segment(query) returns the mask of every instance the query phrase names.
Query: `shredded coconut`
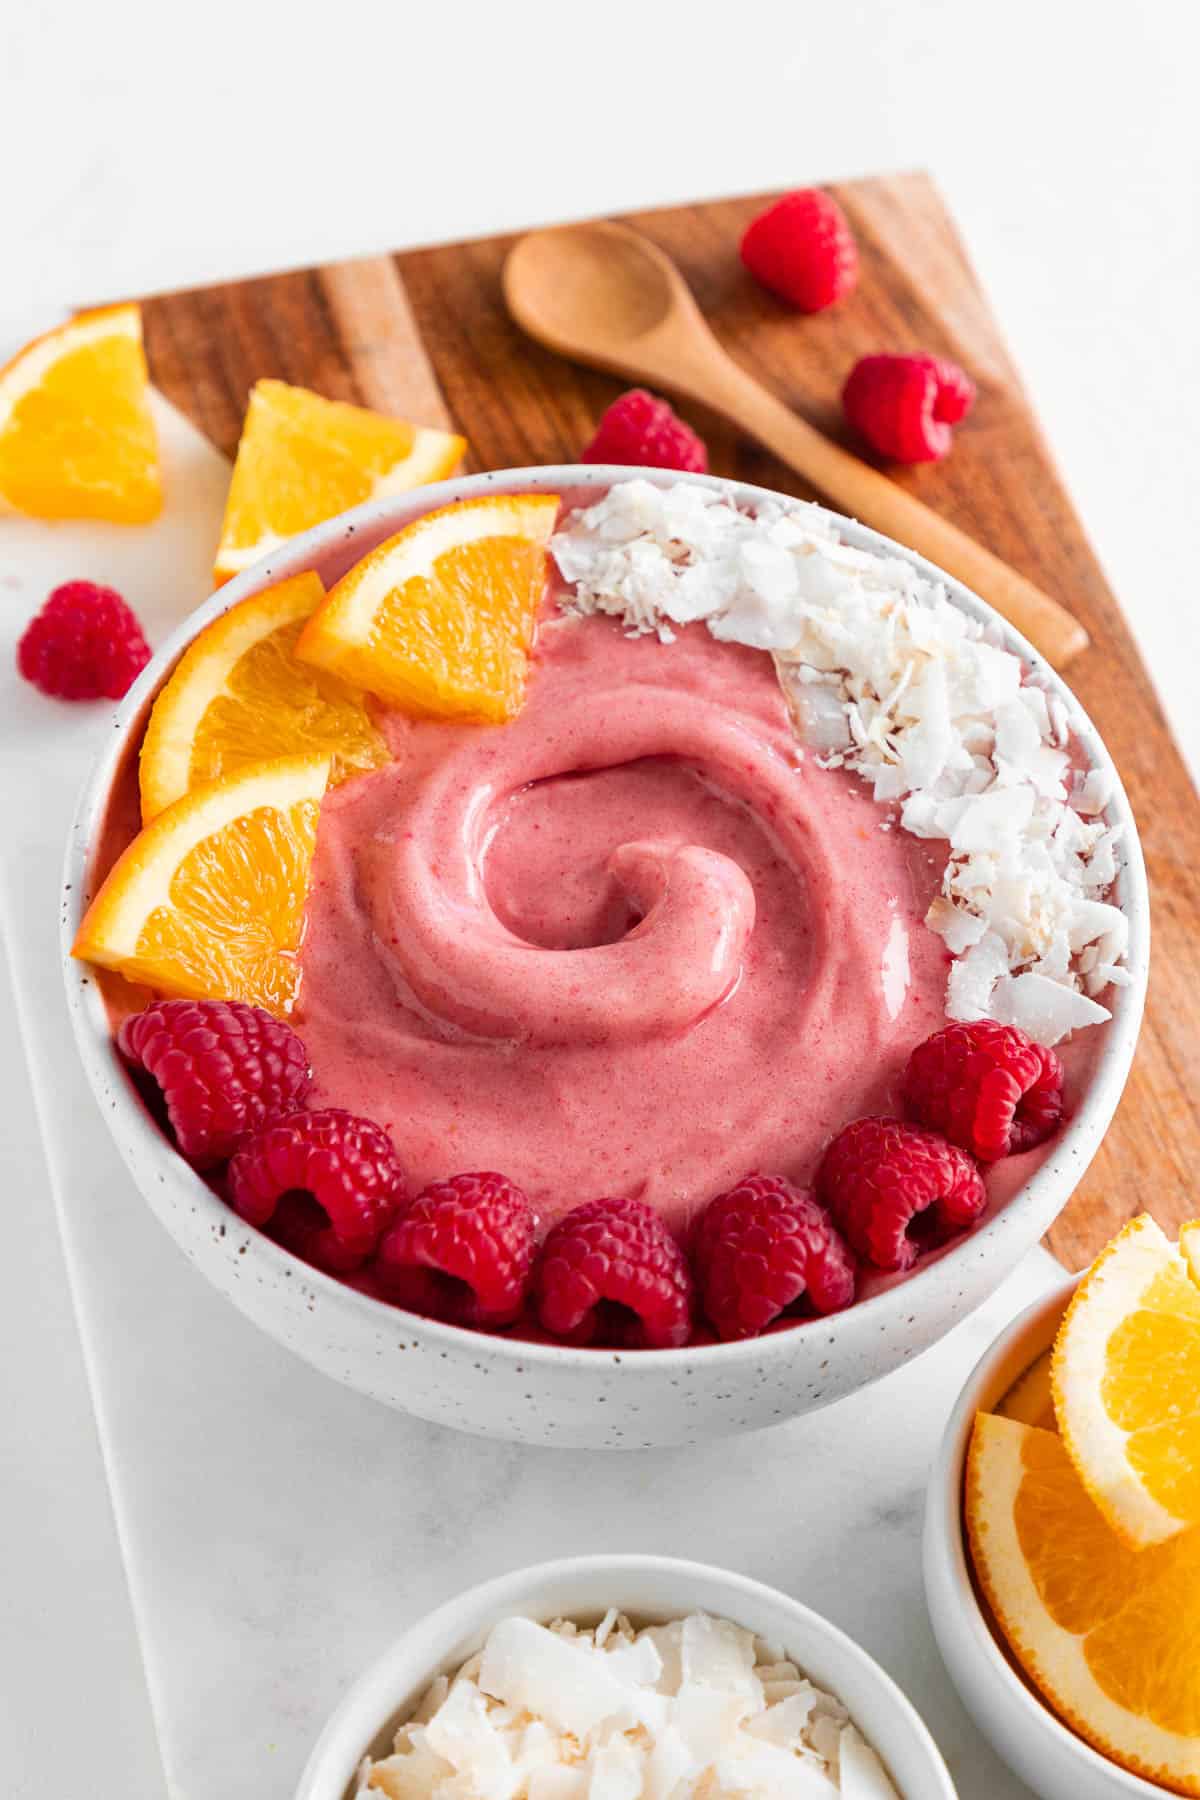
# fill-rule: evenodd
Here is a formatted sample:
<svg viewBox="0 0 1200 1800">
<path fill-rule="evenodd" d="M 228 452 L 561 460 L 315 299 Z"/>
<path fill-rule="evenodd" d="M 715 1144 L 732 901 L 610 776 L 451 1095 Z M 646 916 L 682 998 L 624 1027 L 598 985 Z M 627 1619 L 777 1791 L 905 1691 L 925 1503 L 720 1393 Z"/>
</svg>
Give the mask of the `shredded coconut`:
<svg viewBox="0 0 1200 1800">
<path fill-rule="evenodd" d="M 594 1631 L 560 1620 L 547 1627 L 518 1616 L 496 1624 L 482 1650 L 449 1679 L 439 1676 L 395 1738 L 393 1755 L 362 1765 L 358 1793 L 390 1800 L 694 1800 L 899 1800 L 883 1765 L 836 1699 L 812 1685 L 792 1662 L 739 1626 L 701 1614 L 639 1631 L 614 1611 Z"/>
<path fill-rule="evenodd" d="M 960 1020 L 988 1017 L 1016 1024 L 1044 1045 L 1111 1016 L 1098 997 L 1111 985 L 1126 984 L 1127 919 L 1106 896 L 1117 876 L 1119 831 L 1102 816 L 1112 792 L 1106 772 L 1074 766 L 1067 710 L 1024 673 L 1023 665 L 906 560 L 854 549 L 840 541 L 829 517 L 813 504 L 766 501 L 746 512 L 707 488 L 633 480 L 615 485 L 595 505 L 571 514 L 550 542 L 559 570 L 574 590 L 562 600 L 568 610 L 617 616 L 632 635 L 651 633 L 670 643 L 675 627 L 704 621 L 713 637 L 772 652 L 797 737 L 823 768 L 846 768 L 871 784 L 875 801 L 897 808 L 903 830 L 948 846 L 942 891 L 925 918 L 953 955 L 946 1014 Z"/>
</svg>

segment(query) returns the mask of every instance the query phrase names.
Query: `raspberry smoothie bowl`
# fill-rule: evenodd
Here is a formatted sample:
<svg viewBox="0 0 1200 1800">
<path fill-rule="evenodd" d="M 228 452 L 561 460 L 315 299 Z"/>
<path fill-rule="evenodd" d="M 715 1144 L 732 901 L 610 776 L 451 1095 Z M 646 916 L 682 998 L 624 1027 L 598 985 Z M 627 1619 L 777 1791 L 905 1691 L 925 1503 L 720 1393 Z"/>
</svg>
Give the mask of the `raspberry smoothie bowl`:
<svg viewBox="0 0 1200 1800">
<path fill-rule="evenodd" d="M 869 532 L 808 505 L 709 478 L 579 467 L 473 478 L 366 507 L 303 536 L 223 589 L 156 658 L 118 716 L 117 744 L 80 809 L 68 872 L 69 992 L 85 1060 L 139 1184 L 187 1250 L 241 1307 L 319 1366 L 399 1406 L 500 1435 L 630 1446 L 749 1427 L 835 1399 L 926 1347 L 990 1290 L 1069 1196 L 1116 1105 L 1135 1041 L 1147 966 L 1144 878 L 1129 809 L 1102 746 L 1055 677 L 972 596 Z"/>
</svg>

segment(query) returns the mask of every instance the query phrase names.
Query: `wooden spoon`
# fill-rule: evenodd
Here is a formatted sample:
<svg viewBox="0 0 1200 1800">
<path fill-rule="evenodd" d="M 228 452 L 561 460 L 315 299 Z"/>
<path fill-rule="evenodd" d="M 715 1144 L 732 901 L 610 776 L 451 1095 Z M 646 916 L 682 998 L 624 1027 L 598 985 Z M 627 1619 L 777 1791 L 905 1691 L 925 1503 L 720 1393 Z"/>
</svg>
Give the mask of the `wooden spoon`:
<svg viewBox="0 0 1200 1800">
<path fill-rule="evenodd" d="M 713 336 L 676 264 L 651 242 L 623 224 L 598 221 L 535 232 L 522 238 L 509 254 L 503 274 L 504 295 L 513 318 L 536 340 L 573 360 L 687 394 L 730 418 L 765 444 L 843 512 L 857 518 L 941 566 L 982 597 L 1029 639 L 1053 667 L 1061 668 L 1089 643 L 1085 629 L 1059 604 L 979 544 L 880 473 L 800 419 L 734 362 Z"/>
</svg>

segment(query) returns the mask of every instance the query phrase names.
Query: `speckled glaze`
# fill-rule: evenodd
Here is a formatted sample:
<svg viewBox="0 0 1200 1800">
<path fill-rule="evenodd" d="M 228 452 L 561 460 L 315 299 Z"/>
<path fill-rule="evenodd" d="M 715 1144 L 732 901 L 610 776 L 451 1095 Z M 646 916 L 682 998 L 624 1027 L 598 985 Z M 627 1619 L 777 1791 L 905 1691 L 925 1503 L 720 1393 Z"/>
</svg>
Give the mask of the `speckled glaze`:
<svg viewBox="0 0 1200 1800">
<path fill-rule="evenodd" d="M 898 1686 L 859 1646 L 819 1615 L 775 1589 L 730 1572 L 702 1564 L 650 1556 L 595 1556 L 548 1563 L 516 1571 L 467 1592 L 416 1623 L 364 1674 L 344 1698 L 315 1747 L 297 1788 L 294 1800 L 348 1800 L 363 1756 L 387 1754 L 395 1731 L 437 1673 L 451 1672 L 478 1650 L 492 1626 L 503 1617 L 520 1614 L 547 1622 L 558 1616 L 593 1623 L 614 1605 L 638 1624 L 663 1623 L 698 1610 L 729 1619 L 780 1646 L 816 1684 L 842 1699 L 856 1725 L 885 1761 L 902 1800 L 955 1800 L 956 1791 L 932 1737 Z"/>
<path fill-rule="evenodd" d="M 968 1568 L 962 1517 L 964 1467 L 975 1413 L 995 1407 L 1016 1379 L 1053 1343 L 1061 1318 L 1079 1280 L 1070 1279 L 1022 1313 L 985 1353 L 972 1372 L 951 1415 L 931 1476 L 926 1503 L 923 1551 L 924 1582 L 929 1613 L 944 1662 L 966 1708 L 997 1754 L 1043 1800 L 1162 1800 L 1165 1789 L 1115 1766 L 1067 1728 L 1013 1669 L 982 1614 Z"/>
<path fill-rule="evenodd" d="M 557 491 L 607 486 L 634 473 L 659 482 L 696 481 L 748 506 L 769 496 L 762 488 L 674 472 L 579 465 L 487 473 L 368 504 L 295 539 L 222 588 L 163 645 L 118 710 L 112 742 L 83 793 L 67 846 L 62 903 L 62 938 L 68 1003 L 84 1068 L 135 1183 L 191 1262 L 247 1316 L 323 1372 L 398 1409 L 482 1435 L 538 1444 L 636 1449 L 752 1430 L 829 1404 L 892 1371 L 929 1347 L 986 1298 L 1055 1219 L 1092 1159 L 1120 1098 L 1135 1048 L 1144 1000 L 1149 947 L 1149 917 L 1144 866 L 1132 816 L 1118 778 L 1108 815 L 1127 826 L 1117 893 L 1129 917 L 1131 986 L 1118 991 L 1102 1054 L 1082 1102 L 1045 1160 L 1020 1191 L 974 1234 L 913 1276 L 841 1314 L 759 1340 L 675 1351 L 628 1353 L 567 1349 L 466 1332 L 389 1308 L 310 1268 L 240 1222 L 172 1149 L 145 1111 L 115 1051 L 104 1006 L 85 966 L 70 960 L 69 949 L 92 889 L 91 860 L 116 775 L 155 694 L 185 647 L 208 622 L 231 605 L 285 577 L 314 568 L 327 584 L 411 518 L 433 507 L 496 489 Z M 1112 770 L 1105 748 L 1073 698 L 1033 650 L 967 589 L 913 556 L 921 572 L 944 581 L 954 602 L 993 627 L 1072 707 L 1082 744 L 1095 766 Z M 847 542 L 882 554 L 897 554 L 898 546 L 850 520 L 831 514 Z"/>
</svg>

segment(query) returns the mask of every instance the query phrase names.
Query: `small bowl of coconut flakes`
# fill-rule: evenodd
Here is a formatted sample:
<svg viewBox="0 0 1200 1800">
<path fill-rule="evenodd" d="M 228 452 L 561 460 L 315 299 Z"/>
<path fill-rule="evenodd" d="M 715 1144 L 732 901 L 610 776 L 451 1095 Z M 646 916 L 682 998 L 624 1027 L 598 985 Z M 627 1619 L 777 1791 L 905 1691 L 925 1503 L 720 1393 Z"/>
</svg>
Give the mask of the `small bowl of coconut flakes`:
<svg viewBox="0 0 1200 1800">
<path fill-rule="evenodd" d="M 317 1744 L 297 1790 L 296 1800 L 701 1800 L 954 1800 L 955 1790 L 936 1745 L 911 1705 L 879 1666 L 836 1627 L 776 1590 L 710 1566 L 654 1557 L 602 1556 L 545 1564 L 510 1574 L 468 1592 L 415 1625 L 351 1688 Z"/>
</svg>

